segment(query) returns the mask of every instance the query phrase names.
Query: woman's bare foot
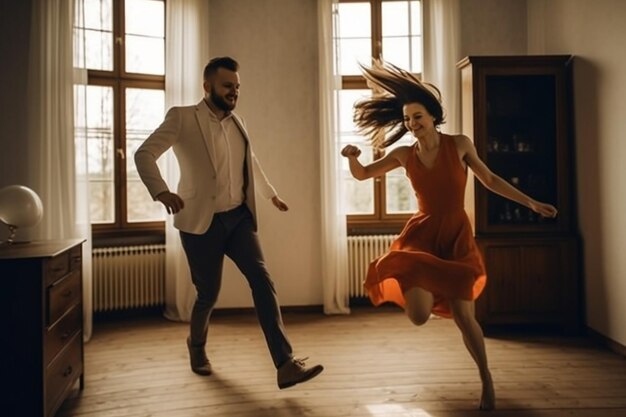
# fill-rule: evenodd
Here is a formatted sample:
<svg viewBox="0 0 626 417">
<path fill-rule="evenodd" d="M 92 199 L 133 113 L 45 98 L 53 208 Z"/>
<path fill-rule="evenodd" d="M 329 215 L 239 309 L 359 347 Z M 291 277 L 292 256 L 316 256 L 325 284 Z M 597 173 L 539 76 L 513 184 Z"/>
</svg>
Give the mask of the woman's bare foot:
<svg viewBox="0 0 626 417">
<path fill-rule="evenodd" d="M 491 410 L 495 409 L 495 392 L 492 380 L 490 375 L 483 380 L 482 392 L 481 399 L 479 407 L 480 410 Z"/>
</svg>

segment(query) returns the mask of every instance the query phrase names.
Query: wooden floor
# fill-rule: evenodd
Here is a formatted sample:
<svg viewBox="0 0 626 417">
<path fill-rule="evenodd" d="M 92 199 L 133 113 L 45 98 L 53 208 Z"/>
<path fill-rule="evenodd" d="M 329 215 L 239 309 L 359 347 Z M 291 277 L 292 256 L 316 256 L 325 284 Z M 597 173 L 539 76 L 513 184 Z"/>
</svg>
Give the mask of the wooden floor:
<svg viewBox="0 0 626 417">
<path fill-rule="evenodd" d="M 470 417 L 474 416 L 531 417 L 626 417 L 626 359 L 583 339 L 522 335 L 486 338 L 486 342 L 498 400 L 495 412 L 477 411 L 480 384 L 475 367 L 459 338 L 458 330 L 450 320 L 434 319 L 421 328 L 413 327 L 398 309 L 355 309 L 350 316 L 324 316 L 320 314 L 289 313 L 284 317 L 288 333 L 297 355 L 310 356 L 310 363 L 323 363 L 326 371 L 310 382 L 282 391 L 276 387 L 276 375 L 255 317 L 246 315 L 215 317 L 211 323 L 209 354 L 215 373 L 209 377 L 198 376 L 189 371 L 186 345 L 187 325 L 158 318 L 128 320 L 95 324 L 93 338 L 85 347 L 85 390 L 64 403 L 57 416 L 114 417 L 285 417 L 300 416 L 323 417 Z"/>
</svg>

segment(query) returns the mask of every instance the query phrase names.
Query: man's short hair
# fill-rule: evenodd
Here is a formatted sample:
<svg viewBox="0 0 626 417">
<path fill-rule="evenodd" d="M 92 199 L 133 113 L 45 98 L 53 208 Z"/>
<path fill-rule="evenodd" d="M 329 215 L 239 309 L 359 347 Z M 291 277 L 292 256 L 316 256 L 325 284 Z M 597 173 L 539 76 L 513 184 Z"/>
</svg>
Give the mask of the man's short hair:
<svg viewBox="0 0 626 417">
<path fill-rule="evenodd" d="M 224 68 L 231 71 L 236 72 L 239 68 L 239 64 L 233 58 L 229 57 L 217 57 L 210 60 L 206 66 L 203 74 L 204 80 L 208 80 L 208 78 L 216 72 L 220 68 Z"/>
</svg>

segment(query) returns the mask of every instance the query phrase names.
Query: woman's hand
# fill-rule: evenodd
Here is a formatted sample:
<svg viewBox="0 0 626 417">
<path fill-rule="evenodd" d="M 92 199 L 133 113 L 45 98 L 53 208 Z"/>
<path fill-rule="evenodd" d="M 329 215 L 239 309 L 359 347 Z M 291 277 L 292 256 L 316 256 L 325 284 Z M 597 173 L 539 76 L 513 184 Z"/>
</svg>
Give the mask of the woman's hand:
<svg viewBox="0 0 626 417">
<path fill-rule="evenodd" d="M 359 157 L 361 153 L 361 151 L 357 146 L 351 145 L 346 145 L 341 151 L 341 155 L 348 158 L 353 157 Z"/>
<path fill-rule="evenodd" d="M 551 218 L 555 218 L 558 212 L 556 208 L 551 204 L 543 203 L 535 201 L 531 201 L 530 208 L 537 213 L 544 217 Z"/>
</svg>

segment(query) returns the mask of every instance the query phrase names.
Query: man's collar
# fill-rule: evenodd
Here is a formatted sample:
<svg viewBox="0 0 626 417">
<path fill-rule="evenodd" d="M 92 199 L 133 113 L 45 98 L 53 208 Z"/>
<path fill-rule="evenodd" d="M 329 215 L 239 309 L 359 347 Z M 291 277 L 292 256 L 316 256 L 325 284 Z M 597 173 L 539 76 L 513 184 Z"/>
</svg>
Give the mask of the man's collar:
<svg viewBox="0 0 626 417">
<path fill-rule="evenodd" d="M 218 120 L 218 121 L 225 120 L 233 116 L 233 115 L 232 111 L 225 111 L 224 113 L 224 117 L 220 120 L 211 107 L 207 98 L 203 98 L 203 100 L 207 107 L 211 116 Z"/>
</svg>

